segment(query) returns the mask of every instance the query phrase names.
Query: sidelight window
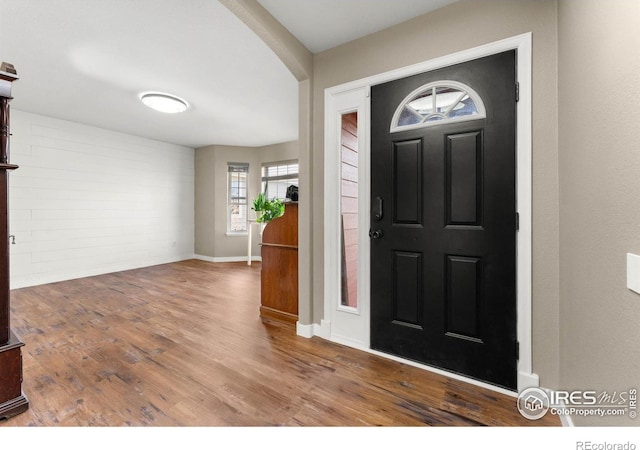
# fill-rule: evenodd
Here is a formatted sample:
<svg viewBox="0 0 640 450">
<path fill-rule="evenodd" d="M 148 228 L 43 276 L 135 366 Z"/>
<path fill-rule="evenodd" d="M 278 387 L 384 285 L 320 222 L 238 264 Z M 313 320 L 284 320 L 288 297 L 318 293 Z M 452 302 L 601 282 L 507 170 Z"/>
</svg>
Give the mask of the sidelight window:
<svg viewBox="0 0 640 450">
<path fill-rule="evenodd" d="M 479 119 L 486 116 L 484 104 L 478 94 L 468 86 L 454 81 L 438 81 L 420 87 L 409 94 L 398 106 L 392 119 L 390 132 L 395 132 L 435 125 L 447 122 Z"/>
</svg>

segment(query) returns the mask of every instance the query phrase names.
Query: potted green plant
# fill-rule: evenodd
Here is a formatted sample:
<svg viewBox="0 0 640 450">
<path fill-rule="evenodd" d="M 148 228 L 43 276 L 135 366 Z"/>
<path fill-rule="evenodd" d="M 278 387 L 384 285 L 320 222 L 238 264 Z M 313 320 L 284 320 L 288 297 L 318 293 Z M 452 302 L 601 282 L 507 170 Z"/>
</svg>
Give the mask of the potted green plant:
<svg viewBox="0 0 640 450">
<path fill-rule="evenodd" d="M 256 212 L 256 221 L 259 223 L 265 224 L 272 220 L 281 216 L 284 214 L 285 206 L 283 201 L 277 198 L 269 199 L 266 194 L 266 186 L 265 188 L 265 192 L 261 192 L 253 201 L 253 205 L 252 209 Z"/>
</svg>

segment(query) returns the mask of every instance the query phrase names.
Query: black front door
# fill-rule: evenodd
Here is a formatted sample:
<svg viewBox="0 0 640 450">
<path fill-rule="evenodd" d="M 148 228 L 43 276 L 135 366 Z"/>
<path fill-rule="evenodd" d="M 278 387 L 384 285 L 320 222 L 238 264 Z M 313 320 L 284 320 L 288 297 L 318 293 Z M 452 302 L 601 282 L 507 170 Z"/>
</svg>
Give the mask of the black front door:
<svg viewBox="0 0 640 450">
<path fill-rule="evenodd" d="M 510 389 L 516 389 L 517 358 L 516 323 L 516 156 L 515 152 L 516 112 L 516 57 L 514 50 L 375 86 L 371 90 L 372 213 L 371 220 L 371 348 L 400 356 Z M 464 84 L 476 92 L 484 103 L 487 117 L 464 121 L 432 117 L 434 125 L 391 132 L 390 126 L 395 110 L 410 93 L 422 86 L 442 81 Z M 447 90 L 433 88 L 435 98 Z"/>
</svg>

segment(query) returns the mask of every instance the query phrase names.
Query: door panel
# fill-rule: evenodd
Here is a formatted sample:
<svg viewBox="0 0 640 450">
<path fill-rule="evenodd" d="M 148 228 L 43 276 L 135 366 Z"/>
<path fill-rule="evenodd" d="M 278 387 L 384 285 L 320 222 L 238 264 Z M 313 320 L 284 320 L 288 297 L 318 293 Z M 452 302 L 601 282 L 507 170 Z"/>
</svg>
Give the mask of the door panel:
<svg viewBox="0 0 640 450">
<path fill-rule="evenodd" d="M 402 142 L 394 142 L 393 151 L 394 161 L 393 166 L 395 170 L 393 175 L 394 185 L 394 224 L 398 225 L 407 224 L 420 224 L 422 217 L 422 144 L 421 140 L 410 140 Z"/>
<path fill-rule="evenodd" d="M 480 320 L 482 303 L 480 294 L 483 290 L 482 281 L 482 262 L 481 258 L 447 255 L 447 289 L 446 302 L 447 324 L 446 335 L 453 337 L 475 340 L 482 343 L 481 322 Z"/>
<path fill-rule="evenodd" d="M 482 131 L 476 131 L 467 133 L 448 135 L 446 139 L 446 160 L 447 182 L 446 186 L 447 204 L 447 225 L 460 225 L 477 226 L 481 225 L 480 214 L 482 210 L 482 187 L 483 183 L 481 170 L 482 164 Z"/>
<path fill-rule="evenodd" d="M 379 231 L 371 242 L 371 348 L 421 362 L 511 389 L 516 389 L 516 276 L 515 83 L 515 51 L 510 51 L 372 87 L 371 94 L 371 199 L 380 197 L 390 213 L 379 220 L 372 215 L 371 228 Z M 486 108 L 486 118 L 449 123 L 441 120 L 428 127 L 390 133 L 390 124 L 396 108 L 412 92 L 421 86 L 441 80 L 449 80 L 467 85 L 480 95 Z"/>
<path fill-rule="evenodd" d="M 393 273 L 394 277 L 394 295 L 393 299 L 394 309 L 393 321 L 399 324 L 415 327 L 422 328 L 422 296 L 423 292 L 422 285 L 422 254 L 418 253 L 404 252 L 395 252 Z"/>
</svg>

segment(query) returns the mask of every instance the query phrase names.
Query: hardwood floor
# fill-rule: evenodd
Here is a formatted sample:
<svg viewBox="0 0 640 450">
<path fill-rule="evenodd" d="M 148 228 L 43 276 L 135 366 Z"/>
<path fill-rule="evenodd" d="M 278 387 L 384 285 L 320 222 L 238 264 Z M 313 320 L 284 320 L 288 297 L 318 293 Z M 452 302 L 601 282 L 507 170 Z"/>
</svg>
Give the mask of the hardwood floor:
<svg viewBox="0 0 640 450">
<path fill-rule="evenodd" d="M 556 416 L 533 422 L 520 416 L 513 397 L 505 396 L 404 364 L 315 338 L 309 339 L 296 336 L 293 326 L 262 322 L 259 317 L 260 264 L 216 263 L 191 260 L 182 262 L 21 289 L 12 291 L 12 327 L 27 345 L 23 348 L 24 372 L 23 389 L 31 404 L 28 412 L 0 422 L 0 426 L 346 426 L 395 426 L 460 425 L 525 426 L 560 425 Z"/>
</svg>

